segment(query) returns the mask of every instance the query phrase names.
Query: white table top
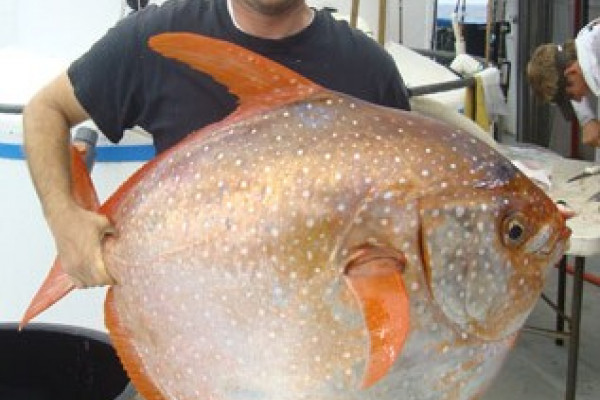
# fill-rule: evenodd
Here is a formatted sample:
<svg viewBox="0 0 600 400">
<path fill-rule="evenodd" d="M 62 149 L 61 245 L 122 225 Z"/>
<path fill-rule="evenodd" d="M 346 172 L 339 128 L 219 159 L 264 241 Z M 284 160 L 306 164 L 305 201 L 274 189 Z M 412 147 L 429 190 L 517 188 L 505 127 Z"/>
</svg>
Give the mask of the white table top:
<svg viewBox="0 0 600 400">
<path fill-rule="evenodd" d="M 575 217 L 571 218 L 567 223 L 572 230 L 571 243 L 567 254 L 578 256 L 588 256 L 600 253 L 600 202 L 590 200 L 591 197 L 600 191 L 600 175 L 596 175 L 577 180 L 573 182 L 565 182 L 570 178 L 582 172 L 585 167 L 594 163 L 563 158 L 554 162 L 553 176 L 551 178 L 552 186 L 548 193 L 555 200 L 562 200 L 577 213 Z"/>
<path fill-rule="evenodd" d="M 547 149 L 538 146 L 525 144 L 507 145 L 495 142 L 490 136 L 470 120 L 457 112 L 433 99 L 411 98 L 411 108 L 419 113 L 438 119 L 467 131 L 501 152 L 515 163 L 520 162 L 520 166 L 531 167 L 525 172 L 528 176 L 539 175 L 548 185 L 541 185 L 554 201 L 563 201 L 578 214 L 566 222 L 572 231 L 568 255 L 588 257 L 600 253 L 600 202 L 587 201 L 589 198 L 600 191 L 600 175 L 591 176 L 571 183 L 565 182 L 570 178 L 582 172 L 585 167 L 595 163 L 565 158 Z"/>
<path fill-rule="evenodd" d="M 577 215 L 568 220 L 567 224 L 572 230 L 568 255 L 588 257 L 600 253 L 600 202 L 589 199 L 600 191 L 600 175 L 596 175 L 577 180 L 573 182 L 567 182 L 568 179 L 582 172 L 586 166 L 594 165 L 593 162 L 568 159 L 542 148 L 534 147 L 527 147 L 523 148 L 507 146 L 501 146 L 501 150 L 512 160 L 522 161 L 533 166 L 539 172 L 543 172 L 549 176 L 550 187 L 545 187 L 546 192 L 555 201 L 563 200 Z"/>
</svg>

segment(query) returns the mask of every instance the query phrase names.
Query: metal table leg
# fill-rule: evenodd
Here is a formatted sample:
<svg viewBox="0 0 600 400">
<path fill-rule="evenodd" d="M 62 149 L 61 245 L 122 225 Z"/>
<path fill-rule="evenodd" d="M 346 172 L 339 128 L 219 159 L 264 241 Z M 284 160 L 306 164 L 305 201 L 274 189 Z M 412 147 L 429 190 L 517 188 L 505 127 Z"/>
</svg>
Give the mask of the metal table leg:
<svg viewBox="0 0 600 400">
<path fill-rule="evenodd" d="M 563 256 L 559 264 L 558 270 L 559 270 L 558 276 L 557 301 L 556 305 L 558 309 L 556 323 L 556 330 L 561 333 L 564 333 L 565 311 L 566 283 L 567 256 Z M 564 341 L 561 337 L 555 340 L 556 344 L 560 346 L 564 345 Z"/>
<path fill-rule="evenodd" d="M 573 277 L 572 302 L 569 351 L 568 358 L 567 384 L 566 393 L 566 400 L 575 400 L 577 373 L 578 355 L 580 335 L 581 310 L 582 304 L 583 282 L 583 277 L 585 269 L 585 257 L 576 256 L 575 259 L 575 269 Z"/>
</svg>

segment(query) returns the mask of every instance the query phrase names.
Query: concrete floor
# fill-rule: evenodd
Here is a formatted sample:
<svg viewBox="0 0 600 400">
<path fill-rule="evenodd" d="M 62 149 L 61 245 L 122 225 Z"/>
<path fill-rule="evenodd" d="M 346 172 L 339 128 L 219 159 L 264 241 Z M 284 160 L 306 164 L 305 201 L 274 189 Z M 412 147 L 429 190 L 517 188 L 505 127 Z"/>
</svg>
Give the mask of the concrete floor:
<svg viewBox="0 0 600 400">
<path fill-rule="evenodd" d="M 529 332 L 522 332 L 515 347 L 510 354 L 502 370 L 482 400 L 510 400 L 514 399 L 541 400 L 565 400 L 566 377 L 568 353 L 568 342 L 562 347 L 556 346 L 553 338 Z M 583 293 L 582 318 L 576 400 L 600 400 L 600 287 L 585 283 Z M 540 300 L 529 319 L 526 325 L 553 329 L 555 325 L 555 313 L 546 303 Z M 545 292 L 550 298 L 555 299 L 558 274 L 556 270 L 549 273 Z M 586 260 L 586 271 L 600 276 L 600 257 L 591 257 Z M 572 281 L 569 276 L 567 284 L 567 310 L 570 310 L 570 293 Z"/>
</svg>

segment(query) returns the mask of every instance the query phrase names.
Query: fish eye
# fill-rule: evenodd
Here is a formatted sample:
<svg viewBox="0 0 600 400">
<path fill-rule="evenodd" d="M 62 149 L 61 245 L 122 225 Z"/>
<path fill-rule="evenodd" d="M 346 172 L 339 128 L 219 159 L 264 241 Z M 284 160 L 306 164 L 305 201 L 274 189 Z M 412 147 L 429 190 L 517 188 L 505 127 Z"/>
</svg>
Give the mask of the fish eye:
<svg viewBox="0 0 600 400">
<path fill-rule="evenodd" d="M 507 217 L 504 223 L 504 241 L 506 245 L 515 246 L 521 244 L 524 240 L 526 235 L 526 231 L 525 224 L 521 215 L 512 215 Z"/>
</svg>

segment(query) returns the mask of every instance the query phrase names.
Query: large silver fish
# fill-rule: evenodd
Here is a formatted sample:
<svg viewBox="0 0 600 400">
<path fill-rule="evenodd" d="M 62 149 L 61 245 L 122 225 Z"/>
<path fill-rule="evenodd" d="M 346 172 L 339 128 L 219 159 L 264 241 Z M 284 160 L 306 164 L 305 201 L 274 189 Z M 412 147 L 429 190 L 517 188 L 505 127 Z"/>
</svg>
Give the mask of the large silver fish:
<svg viewBox="0 0 600 400">
<path fill-rule="evenodd" d="M 493 377 L 542 290 L 546 268 L 562 256 L 569 231 L 552 201 L 502 156 L 469 134 L 415 114 L 377 106 L 325 89 L 287 69 L 231 44 L 190 34 L 162 34 L 150 39 L 150 48 L 214 76 L 240 98 L 240 108 L 230 117 L 193 135 L 142 168 L 99 209 L 113 221 L 119 234 L 105 243 L 104 256 L 108 270 L 118 283 L 109 290 L 105 309 L 107 326 L 118 352 L 137 389 L 149 400 L 303 400 L 399 400 L 470 399 L 479 396 Z M 57 265 L 26 316 L 26 321 L 72 287 Z"/>
</svg>

